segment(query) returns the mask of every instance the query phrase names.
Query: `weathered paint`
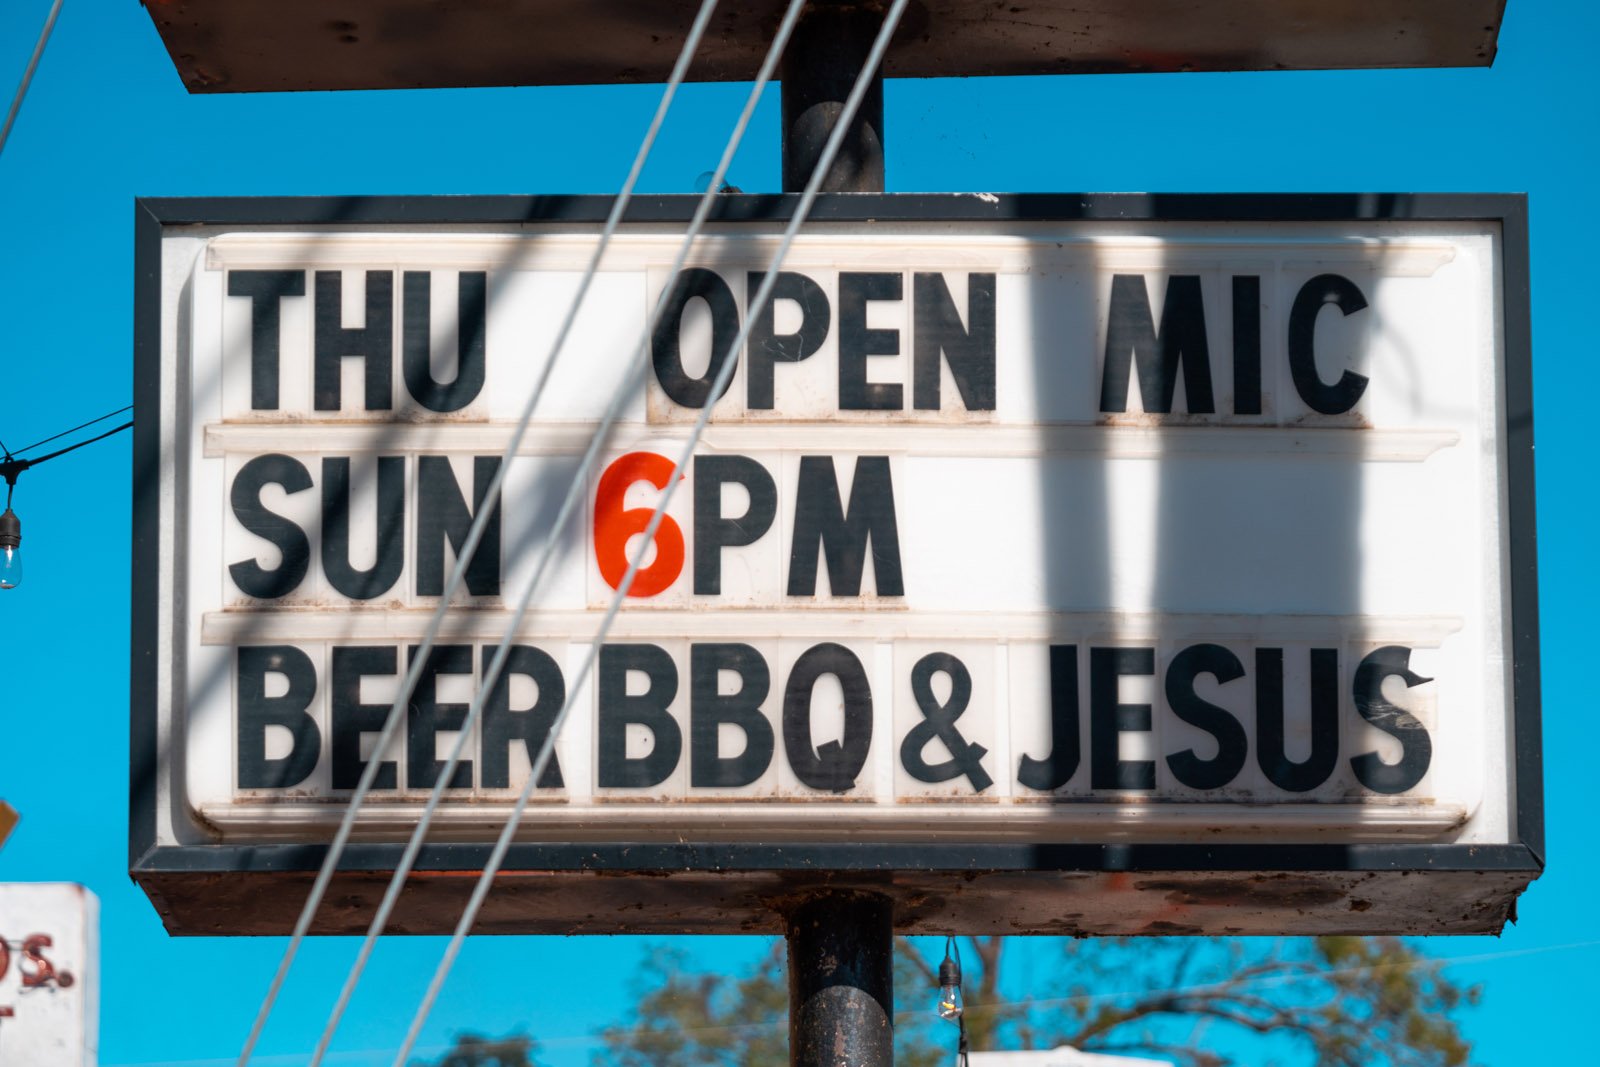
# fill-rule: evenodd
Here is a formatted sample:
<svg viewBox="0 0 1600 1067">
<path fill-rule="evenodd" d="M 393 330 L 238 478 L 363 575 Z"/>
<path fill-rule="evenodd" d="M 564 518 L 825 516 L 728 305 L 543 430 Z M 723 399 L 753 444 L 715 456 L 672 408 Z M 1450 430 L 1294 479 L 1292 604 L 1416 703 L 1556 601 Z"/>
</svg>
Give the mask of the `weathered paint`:
<svg viewBox="0 0 1600 1067">
<path fill-rule="evenodd" d="M 145 4 L 185 86 L 194 93 L 647 82 L 665 81 L 698 4 L 680 0 L 642 4 L 628 0 L 528 0 L 444 8 L 427 0 L 163 0 Z M 1487 66 L 1494 57 L 1504 0 L 1401 0 L 1381 5 L 1359 0 L 1159 0 L 1132 5 L 1116 0 L 1045 0 L 1001 5 L 973 0 L 923 0 L 910 6 L 885 61 L 887 77 L 914 77 L 1392 67 Z M 783 11 L 781 0 L 731 0 L 721 4 L 688 76 L 693 80 L 751 80 Z"/>
<path fill-rule="evenodd" d="M 937 870 L 883 872 L 767 870 L 686 871 L 633 869 L 625 871 L 507 871 L 498 876 L 474 927 L 474 933 L 604 934 L 784 933 L 795 901 L 821 890 L 860 891 L 892 899 L 895 931 L 902 934 L 1050 934 L 1062 936 L 1352 934 L 1396 933 L 1464 934 L 1499 933 L 1527 879 L 1524 873 L 1461 871 L 1151 871 L 1128 875 L 1084 871 L 1024 872 Z M 312 871 L 250 873 L 142 872 L 136 875 L 173 935 L 284 935 L 291 931 L 314 876 Z M 450 932 L 476 880 L 465 872 L 413 872 L 387 928 L 389 934 L 440 934 Z M 388 880 L 387 872 L 343 871 L 337 875 L 311 929 L 316 934 L 364 934 Z"/>
</svg>

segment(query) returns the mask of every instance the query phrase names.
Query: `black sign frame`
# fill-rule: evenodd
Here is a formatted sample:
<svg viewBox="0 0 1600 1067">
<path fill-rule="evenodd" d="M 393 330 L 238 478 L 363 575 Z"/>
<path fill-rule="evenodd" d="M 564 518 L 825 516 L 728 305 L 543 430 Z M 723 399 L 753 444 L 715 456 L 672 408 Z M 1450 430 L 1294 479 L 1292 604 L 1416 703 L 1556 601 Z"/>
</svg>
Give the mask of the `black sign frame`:
<svg viewBox="0 0 1600 1067">
<path fill-rule="evenodd" d="M 476 929 L 489 932 L 779 932 L 788 901 L 821 884 L 882 892 L 895 898 L 897 927 L 905 932 L 1206 933 L 1495 933 L 1515 912 L 1516 897 L 1544 869 L 1544 844 L 1527 203 L 1519 194 L 1022 194 L 1010 195 L 858 194 L 822 196 L 810 217 L 831 223 L 1116 220 L 1167 222 L 1477 221 L 1500 227 L 1507 519 L 1516 839 L 1510 844 L 891 844 L 860 842 L 804 844 L 516 843 Z M 161 601 L 160 512 L 162 389 L 161 259 L 163 233 L 188 225 L 276 226 L 414 224 L 602 223 L 613 200 L 594 196 L 373 197 L 137 199 L 135 206 L 134 406 L 129 867 L 174 934 L 287 934 L 326 851 L 326 844 L 157 844 L 160 608 Z M 391 929 L 420 933 L 449 931 L 492 844 L 425 844 Z M 314 932 L 351 933 L 363 931 L 404 846 L 398 843 L 354 843 L 345 852 Z M 718 199 L 714 221 L 782 223 L 799 201 L 794 195 L 730 195 Z M 685 224 L 696 197 L 638 196 L 630 205 L 625 222 Z"/>
</svg>

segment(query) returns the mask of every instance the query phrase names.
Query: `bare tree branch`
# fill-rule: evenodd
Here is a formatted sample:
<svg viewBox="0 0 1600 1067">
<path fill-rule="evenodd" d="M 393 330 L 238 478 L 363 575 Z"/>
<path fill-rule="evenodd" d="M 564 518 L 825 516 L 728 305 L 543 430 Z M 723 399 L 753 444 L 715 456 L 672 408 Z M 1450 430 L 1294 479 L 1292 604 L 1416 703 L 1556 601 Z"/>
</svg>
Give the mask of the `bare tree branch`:
<svg viewBox="0 0 1600 1067">
<path fill-rule="evenodd" d="M 1452 1016 L 1477 1000 L 1476 990 L 1452 984 L 1439 965 L 1399 938 L 1334 937 L 1267 942 L 1212 939 L 1103 939 L 1088 943 L 1062 942 L 1048 993 L 1011 1002 L 1018 978 L 1004 973 L 1016 957 L 1050 941 L 1008 946 L 997 938 L 979 937 L 958 942 L 970 968 L 965 1020 L 974 1049 L 1069 1046 L 1100 1051 L 1140 1049 L 1173 1060 L 1182 1067 L 1231 1067 L 1275 1058 L 1298 1067 L 1466 1067 L 1471 1051 Z M 681 957 L 663 956 L 650 968 L 634 1020 L 602 1033 L 607 1052 L 595 1057 L 595 1067 L 782 1067 L 788 1052 L 780 1021 L 787 998 L 779 952 L 738 981 L 682 970 Z M 936 1018 L 930 998 L 902 1011 L 895 1022 L 898 1067 L 940 1067 L 948 1063 L 957 1030 Z M 900 980 L 908 986 L 937 982 L 938 955 L 898 938 Z M 1222 1051 L 1202 1046 L 1209 1024 L 1213 1037 L 1227 1027 Z"/>
<path fill-rule="evenodd" d="M 1178 958 L 1169 984 L 1169 988 L 1176 989 L 1183 987 L 1186 981 L 1189 965 L 1200 942 L 1192 939 L 1186 942 Z"/>
<path fill-rule="evenodd" d="M 934 968 L 910 940 L 902 936 L 897 935 L 894 939 L 895 946 L 898 956 L 907 960 L 924 976 L 930 985 L 937 985 L 937 974 Z"/>
</svg>

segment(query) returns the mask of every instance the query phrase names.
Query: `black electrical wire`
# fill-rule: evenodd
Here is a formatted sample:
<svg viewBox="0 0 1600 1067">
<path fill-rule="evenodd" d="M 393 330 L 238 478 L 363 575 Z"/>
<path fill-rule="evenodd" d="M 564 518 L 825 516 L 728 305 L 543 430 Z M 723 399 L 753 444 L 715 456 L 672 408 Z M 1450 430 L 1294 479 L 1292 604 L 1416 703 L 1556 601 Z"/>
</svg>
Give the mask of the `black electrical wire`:
<svg viewBox="0 0 1600 1067">
<path fill-rule="evenodd" d="M 52 459 L 77 449 L 104 439 L 133 427 L 135 423 L 131 420 L 119 426 L 93 437 L 39 457 L 34 458 L 26 461 L 29 467 L 35 466 L 47 460 Z"/>
<path fill-rule="evenodd" d="M 80 425 L 58 433 L 17 450 L 13 452 L 0 444 L 0 449 L 8 458 L 14 455 L 19 455 L 39 446 L 73 433 L 132 409 L 134 405 L 130 404 L 98 417 Z"/>
<path fill-rule="evenodd" d="M 130 421 L 96 436 L 39 457 L 24 459 L 7 454 L 0 464 L 0 476 L 7 484 L 7 505 L 8 508 L 17 478 L 22 472 L 49 460 L 104 439 L 132 427 L 134 422 Z"/>
</svg>

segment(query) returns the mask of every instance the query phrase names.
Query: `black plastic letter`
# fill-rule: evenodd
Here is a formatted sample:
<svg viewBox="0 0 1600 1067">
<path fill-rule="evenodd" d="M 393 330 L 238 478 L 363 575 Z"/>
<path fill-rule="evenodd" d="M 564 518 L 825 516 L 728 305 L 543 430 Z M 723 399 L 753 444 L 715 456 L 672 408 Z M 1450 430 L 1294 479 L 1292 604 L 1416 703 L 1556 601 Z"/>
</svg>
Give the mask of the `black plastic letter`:
<svg viewBox="0 0 1600 1067">
<path fill-rule="evenodd" d="M 317 682 L 315 666 L 305 652 L 293 645 L 241 647 L 237 650 L 238 721 L 237 752 L 238 783 L 240 788 L 289 788 L 305 780 L 314 771 L 320 751 L 321 735 L 318 725 L 307 710 L 315 694 Z M 293 738 L 290 752 L 282 758 L 268 759 L 265 754 L 266 727 L 279 726 L 287 728 Z M 288 680 L 287 692 L 277 697 L 266 696 L 266 677 L 270 673 L 281 674 Z"/>
<path fill-rule="evenodd" d="M 943 274 L 918 272 L 913 278 L 913 404 L 916 409 L 939 410 L 941 403 L 940 354 L 944 356 L 965 407 L 970 411 L 991 411 L 995 409 L 996 383 L 996 314 L 995 310 L 996 274 L 975 272 L 968 274 L 967 327 L 963 327 Z"/>
<path fill-rule="evenodd" d="M 744 455 L 699 455 L 694 458 L 694 594 L 715 595 L 721 592 L 721 550 L 725 547 L 747 546 L 760 539 L 770 528 L 776 515 L 777 496 L 775 483 L 770 473 L 758 462 Z M 741 484 L 749 494 L 749 506 L 743 515 L 732 518 L 721 516 L 722 486 L 728 483 Z"/>
<path fill-rule="evenodd" d="M 1222 685 L 1244 676 L 1245 671 L 1237 656 L 1225 647 L 1214 644 L 1197 644 L 1185 648 L 1174 657 L 1168 668 L 1165 680 L 1165 695 L 1172 710 L 1179 719 L 1212 735 L 1217 741 L 1218 753 L 1209 760 L 1199 758 L 1192 748 L 1167 756 L 1167 762 L 1175 777 L 1184 784 L 1194 789 L 1217 789 L 1231 782 L 1244 766 L 1249 751 L 1245 729 L 1236 718 L 1226 710 L 1199 697 L 1194 690 L 1195 677 L 1208 672 Z"/>
<path fill-rule="evenodd" d="M 306 532 L 294 522 L 265 508 L 260 501 L 261 489 L 268 484 L 279 484 L 288 495 L 312 488 L 311 475 L 299 461 L 283 454 L 267 454 L 254 457 L 241 468 L 230 489 L 230 502 L 236 518 L 246 529 L 277 547 L 282 557 L 276 569 L 266 570 L 253 558 L 229 564 L 229 572 L 236 586 L 247 595 L 264 599 L 281 597 L 293 591 L 305 577 L 310 564 L 310 544 Z"/>
<path fill-rule="evenodd" d="M 871 356 L 896 355 L 900 352 L 899 331 L 867 328 L 867 303 L 874 301 L 900 301 L 903 296 L 903 276 L 897 273 L 860 273 L 842 272 L 839 276 L 838 392 L 840 410 L 899 410 L 903 407 L 902 386 L 897 383 L 870 383 L 867 379 L 867 359 Z"/>
<path fill-rule="evenodd" d="M 752 410 L 768 410 L 774 408 L 774 366 L 776 362 L 797 362 L 812 356 L 825 341 L 830 327 L 831 314 L 826 295 L 816 282 L 802 273 L 779 272 L 768 301 L 752 323 L 747 346 L 747 407 Z M 793 301 L 801 310 L 801 322 L 797 333 L 775 335 L 775 305 L 780 300 Z M 750 272 L 747 281 L 747 299 L 753 299 L 766 277 L 765 272 Z"/>
<path fill-rule="evenodd" d="M 787 594 L 791 596 L 815 596 L 819 551 L 826 556 L 831 595 L 858 596 L 869 542 L 878 596 L 904 596 L 904 588 L 890 466 L 888 456 L 858 456 L 848 506 L 842 506 L 833 456 L 802 456 L 800 461 Z"/>
<path fill-rule="evenodd" d="M 403 276 L 402 345 L 402 372 L 408 391 L 421 405 L 434 412 L 453 412 L 464 408 L 478 396 L 484 384 L 486 365 L 486 342 L 487 274 L 481 271 L 463 271 L 458 276 L 458 353 L 456 374 L 449 383 L 441 383 L 433 378 L 431 367 L 431 273 L 426 271 L 406 271 Z"/>
<path fill-rule="evenodd" d="M 406 780 L 408 788 L 433 788 L 446 762 L 436 758 L 436 739 L 439 732 L 460 731 L 465 720 L 469 705 L 461 703 L 440 703 L 437 698 L 438 676 L 442 674 L 469 675 L 473 674 L 473 649 L 467 645 L 437 645 L 431 648 L 408 705 L 407 732 Z M 470 788 L 472 784 L 472 762 L 462 758 L 457 763 L 447 788 Z M 414 663 L 420 646 L 410 646 L 407 664 Z"/>
<path fill-rule="evenodd" d="M 279 406 L 280 302 L 282 298 L 305 295 L 305 272 L 301 270 L 240 270 L 228 272 L 228 296 L 249 297 L 251 301 L 251 407 L 255 410 L 276 410 Z"/>
<path fill-rule="evenodd" d="M 1051 746 L 1048 756 L 1040 760 L 1023 754 L 1018 767 L 1018 782 L 1029 788 L 1042 791 L 1053 791 L 1066 784 L 1077 770 L 1081 757 L 1077 645 L 1051 645 L 1049 649 Z"/>
<path fill-rule="evenodd" d="M 549 654 L 533 646 L 515 645 L 508 649 L 505 665 L 490 692 L 483 708 L 480 777 L 483 788 L 508 788 L 510 784 L 509 763 L 510 745 L 521 739 L 531 765 L 548 737 L 556 717 L 565 701 L 565 684 L 560 668 Z M 510 678 L 514 673 L 531 679 L 536 689 L 534 704 L 526 710 L 510 709 Z M 537 784 L 539 788 L 562 788 L 564 784 L 559 763 L 554 750 Z M 482 654 L 486 665 L 491 655 L 486 648 Z"/>
<path fill-rule="evenodd" d="M 1321 414 L 1339 414 L 1352 409 L 1364 393 L 1368 378 L 1345 369 L 1336 383 L 1329 385 L 1322 381 L 1316 366 L 1314 345 L 1315 323 L 1324 306 L 1331 303 L 1347 316 L 1367 307 L 1367 301 L 1357 286 L 1345 277 L 1335 274 L 1321 274 L 1307 281 L 1298 292 L 1291 309 L 1288 328 L 1288 358 L 1296 390 L 1307 405 Z"/>
<path fill-rule="evenodd" d="M 355 569 L 350 562 L 350 459 L 346 457 L 323 457 L 323 534 L 321 555 L 324 573 L 337 591 L 353 599 L 372 599 L 388 591 L 398 579 L 404 565 L 404 460 L 399 457 L 382 457 L 377 460 L 377 507 L 376 558 L 373 566 L 365 571 Z"/>
<path fill-rule="evenodd" d="M 762 655 L 751 646 L 739 643 L 693 645 L 691 651 L 690 717 L 691 781 L 692 787 L 741 787 L 758 780 L 770 766 L 774 749 L 773 727 L 760 707 L 770 692 L 770 671 Z M 735 724 L 745 735 L 744 751 L 732 756 L 721 756 L 719 745 L 720 724 Z M 731 671 L 740 677 L 740 691 L 724 696 L 719 689 L 720 671 Z"/>
<path fill-rule="evenodd" d="M 355 328 L 344 328 L 342 316 L 342 273 L 338 271 L 317 271 L 315 282 L 314 325 L 314 406 L 316 410 L 338 410 L 342 407 L 341 372 L 343 357 L 359 357 L 365 361 L 364 408 L 369 411 L 388 410 L 392 407 L 393 317 L 393 274 L 387 271 L 367 271 L 365 278 L 365 326 Z"/>
<path fill-rule="evenodd" d="M 646 788 L 659 784 L 672 774 L 681 756 L 682 737 L 680 728 L 668 709 L 678 691 L 678 673 L 670 654 L 655 644 L 610 645 L 601 647 L 598 664 L 598 786 L 605 788 Z M 627 725 L 632 723 L 647 727 L 654 738 L 651 752 L 631 759 L 626 753 Z M 640 671 L 649 678 L 649 687 L 642 695 L 627 694 L 628 671 Z"/>
<path fill-rule="evenodd" d="M 499 456 L 475 456 L 473 470 L 473 507 L 469 512 L 447 456 L 418 456 L 417 484 L 416 587 L 419 596 L 442 596 L 445 579 L 444 546 L 446 539 L 459 558 L 475 515 L 482 508 L 489 487 L 500 464 Z M 499 496 L 463 578 L 468 591 L 474 596 L 491 596 L 500 593 L 501 565 L 501 500 Z"/>
<path fill-rule="evenodd" d="M 922 657 L 913 667 L 910 680 L 914 699 L 923 718 L 908 731 L 902 742 L 899 753 L 901 764 L 914 779 L 928 783 L 941 783 L 965 774 L 973 791 L 980 794 L 994 783 L 981 761 L 987 750 L 983 745 L 968 741 L 955 723 L 966 711 L 972 695 L 971 676 L 963 661 L 949 652 L 932 652 Z M 925 746 L 937 738 L 951 757 L 937 764 L 929 764 L 924 755 Z M 951 687 L 949 699 L 941 703 L 932 689 L 932 678 L 941 672 L 949 678 Z"/>
<path fill-rule="evenodd" d="M 730 349 L 739 332 L 738 308 L 732 290 L 716 272 L 703 268 L 686 268 L 678 274 L 654 333 L 652 344 L 652 358 L 658 382 L 668 397 L 680 406 L 697 409 L 705 406 L 724 359 L 737 357 Z M 680 336 L 684 312 L 690 299 L 704 299 L 712 315 L 711 354 L 704 378 L 690 378 L 683 366 Z"/>
<path fill-rule="evenodd" d="M 1198 275 L 1170 275 L 1158 332 L 1154 325 L 1144 275 L 1113 275 L 1111 291 L 1100 406 L 1100 412 L 1126 412 L 1132 362 L 1137 364 L 1143 410 L 1148 413 L 1171 413 L 1179 369 L 1182 365 L 1188 410 L 1193 413 L 1210 413 L 1215 411 L 1201 285 Z"/>
<path fill-rule="evenodd" d="M 382 732 L 391 708 L 391 703 L 367 704 L 360 701 L 360 683 L 363 676 L 392 676 L 396 674 L 398 657 L 394 646 L 375 646 L 363 647 L 337 646 L 332 650 L 329 689 L 331 701 L 331 754 L 332 788 L 337 789 L 355 789 L 367 763 L 361 757 L 361 734 Z M 372 788 L 390 790 L 397 788 L 397 769 L 394 761 L 384 760 L 376 773 Z"/>
<path fill-rule="evenodd" d="M 1299 763 L 1290 762 L 1285 753 L 1285 719 L 1283 665 L 1283 650 L 1279 648 L 1261 648 L 1256 651 L 1256 677 L 1257 756 L 1259 765 L 1272 783 L 1289 792 L 1306 792 L 1319 786 L 1328 779 L 1337 761 L 1339 745 L 1338 727 L 1339 707 L 1337 649 L 1315 648 L 1310 651 L 1311 678 L 1310 684 L 1311 751 L 1307 759 Z"/>
<path fill-rule="evenodd" d="M 1091 789 L 1148 790 L 1157 786 L 1154 761 L 1123 761 L 1119 753 L 1119 738 L 1122 731 L 1149 731 L 1152 727 L 1152 710 L 1150 704 L 1123 704 L 1119 702 L 1119 679 L 1124 676 L 1154 675 L 1154 648 L 1105 648 L 1090 648 L 1090 717 Z"/>
<path fill-rule="evenodd" d="M 815 790 L 843 792 L 853 787 L 869 753 L 872 731 L 872 698 L 868 678 L 860 661 L 849 649 L 835 643 L 821 643 L 810 648 L 797 659 L 786 684 L 782 714 L 782 728 L 785 750 L 789 765 L 800 782 Z M 817 679 L 828 673 L 837 678 L 843 691 L 844 729 L 843 740 L 830 740 L 819 747 L 814 744 L 811 719 L 811 698 Z"/>
<path fill-rule="evenodd" d="M 1261 341 L 1260 276 L 1235 276 L 1232 280 L 1232 305 L 1234 401 L 1232 410 L 1236 414 L 1261 414 Z"/>
<path fill-rule="evenodd" d="M 1375 751 L 1355 756 L 1350 761 L 1358 781 L 1367 788 L 1382 794 L 1397 794 L 1413 788 L 1426 774 L 1431 762 L 1432 744 L 1428 731 L 1416 716 L 1390 702 L 1382 693 L 1382 682 L 1391 675 L 1401 678 L 1408 688 L 1432 682 L 1409 669 L 1411 649 L 1400 646 L 1385 646 L 1374 651 L 1364 658 L 1356 671 L 1353 683 L 1355 707 L 1364 720 L 1401 741 L 1402 749 L 1400 760 L 1394 764 L 1384 763 Z"/>
</svg>

